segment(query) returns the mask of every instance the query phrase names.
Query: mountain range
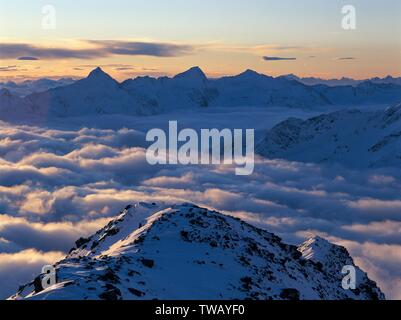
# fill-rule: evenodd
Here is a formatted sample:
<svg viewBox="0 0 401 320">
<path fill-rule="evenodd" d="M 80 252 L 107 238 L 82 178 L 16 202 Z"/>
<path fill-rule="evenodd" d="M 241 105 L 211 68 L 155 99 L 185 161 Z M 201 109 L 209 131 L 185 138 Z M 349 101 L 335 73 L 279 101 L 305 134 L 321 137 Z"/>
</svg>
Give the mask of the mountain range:
<svg viewBox="0 0 401 320">
<path fill-rule="evenodd" d="M 236 76 L 223 77 L 218 79 L 208 79 L 200 68 L 194 67 L 172 78 L 166 77 L 157 78 L 145 77 L 140 77 L 119 83 L 99 68 L 94 70 L 85 78 L 72 83 L 22 97 L 13 94 L 7 89 L 0 89 L 0 119 L 11 119 L 22 116 L 28 118 L 36 116 L 45 117 L 62 117 L 103 114 L 148 115 L 183 109 L 194 110 L 202 108 L 225 107 L 229 108 L 242 107 L 260 107 L 277 106 L 295 108 L 312 108 L 317 107 L 344 106 L 384 105 L 393 104 L 401 101 L 401 86 L 393 83 L 376 83 L 369 80 L 354 86 L 339 86 L 333 87 L 322 84 L 310 86 L 285 77 L 279 77 L 275 78 L 248 70 Z"/>
<path fill-rule="evenodd" d="M 80 238 L 65 258 L 55 264 L 57 283 L 45 289 L 41 286 L 43 275 L 37 276 L 33 281 L 23 286 L 9 299 L 49 300 L 57 299 L 70 300 L 102 300 L 203 299 L 211 300 L 240 299 L 264 300 L 269 299 L 287 300 L 310 299 L 345 299 L 368 300 L 385 299 L 384 295 L 374 282 L 357 266 L 345 248 L 333 244 L 319 237 L 312 237 L 297 247 L 286 244 L 276 235 L 252 226 L 236 218 L 190 204 L 181 204 L 170 206 L 153 203 L 137 203 L 127 207 L 103 228 L 88 238 Z M 343 289 L 341 284 L 344 276 L 341 272 L 345 265 L 356 267 L 356 289 Z"/>
<path fill-rule="evenodd" d="M 56 80 L 46 78 L 42 78 L 37 80 L 26 80 L 22 82 L 18 83 L 14 82 L 15 81 L 0 82 L 0 89 L 7 89 L 11 94 L 16 96 L 23 97 L 33 93 L 43 92 L 53 88 L 64 86 L 71 84 L 75 82 L 75 80 L 71 78 L 63 78 Z"/>
<path fill-rule="evenodd" d="M 282 158 L 294 161 L 325 163 L 337 162 L 348 166 L 357 168 L 380 167 L 400 167 L 401 163 L 401 104 L 397 104 L 384 110 L 368 112 L 362 112 L 358 110 L 344 110 L 322 115 L 305 120 L 294 118 L 290 118 L 280 123 L 267 132 L 256 145 L 256 151 L 263 156 L 270 158 Z"/>
<path fill-rule="evenodd" d="M 397 77 L 387 76 L 382 78 L 378 77 L 370 78 L 372 79 L 357 80 L 350 78 L 344 77 L 337 79 L 324 79 L 313 77 L 299 77 L 293 74 L 283 75 L 282 77 L 292 80 L 295 80 L 302 83 L 306 85 L 317 85 L 321 84 L 329 86 L 356 86 L 364 82 L 371 82 L 377 84 L 392 84 L 401 85 L 401 77 Z"/>
</svg>

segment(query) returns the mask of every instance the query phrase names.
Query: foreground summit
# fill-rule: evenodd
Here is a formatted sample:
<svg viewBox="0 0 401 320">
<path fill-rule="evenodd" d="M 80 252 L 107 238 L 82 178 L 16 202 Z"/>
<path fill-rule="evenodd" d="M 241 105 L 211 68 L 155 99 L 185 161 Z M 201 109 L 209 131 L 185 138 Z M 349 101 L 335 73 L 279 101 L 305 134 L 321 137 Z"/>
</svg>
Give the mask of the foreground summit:
<svg viewBox="0 0 401 320">
<path fill-rule="evenodd" d="M 20 288 L 11 299 L 179 299 L 253 299 L 257 300 L 274 299 L 369 299 L 384 299 L 383 292 L 356 266 L 356 290 L 344 290 L 341 285 L 342 277 L 341 271 L 344 265 L 355 265 L 346 249 L 317 237 L 309 239 L 298 248 L 284 243 L 275 235 L 254 227 L 238 219 L 189 204 L 161 207 L 156 204 L 139 203 L 128 207 L 116 218 L 88 239 L 81 238 L 65 259 L 55 264 L 58 283 L 44 290 L 41 286 L 43 274 Z"/>
</svg>

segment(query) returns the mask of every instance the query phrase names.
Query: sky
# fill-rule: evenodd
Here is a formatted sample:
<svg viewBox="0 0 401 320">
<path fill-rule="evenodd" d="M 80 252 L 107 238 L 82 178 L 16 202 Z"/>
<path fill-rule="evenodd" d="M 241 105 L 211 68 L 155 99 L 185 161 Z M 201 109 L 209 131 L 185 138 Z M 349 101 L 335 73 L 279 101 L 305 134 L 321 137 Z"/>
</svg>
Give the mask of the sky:
<svg viewBox="0 0 401 320">
<path fill-rule="evenodd" d="M 192 66 L 200 66 L 209 77 L 236 74 L 248 69 L 275 76 L 292 73 L 301 76 L 314 76 L 326 78 L 352 77 L 358 79 L 388 75 L 401 76 L 401 2 L 393 0 L 364 0 L 344 1 L 306 0 L 302 1 L 238 0 L 152 0 L 148 1 L 130 0 L 83 0 L 78 3 L 64 0 L 42 1 L 0 0 L 0 79 L 19 80 L 43 77 L 83 77 L 96 66 L 101 66 L 114 77 L 121 80 L 140 75 L 162 76 L 176 74 Z M 356 16 L 355 29 L 345 30 L 342 26 L 343 17 L 342 8 L 346 5 L 354 5 Z M 48 5 L 54 6 L 55 19 L 46 11 Z"/>
</svg>

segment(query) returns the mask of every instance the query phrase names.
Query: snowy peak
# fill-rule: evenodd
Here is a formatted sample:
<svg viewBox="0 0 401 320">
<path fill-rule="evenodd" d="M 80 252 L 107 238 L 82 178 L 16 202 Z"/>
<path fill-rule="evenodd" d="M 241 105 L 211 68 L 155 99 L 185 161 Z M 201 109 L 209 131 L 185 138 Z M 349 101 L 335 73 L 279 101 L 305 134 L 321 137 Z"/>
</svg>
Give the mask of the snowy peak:
<svg viewBox="0 0 401 320">
<path fill-rule="evenodd" d="M 255 78 L 266 77 L 266 76 L 259 73 L 253 70 L 249 69 L 246 70 L 238 75 L 237 77 L 244 78 L 253 79 Z"/>
<path fill-rule="evenodd" d="M 139 202 L 128 206 L 122 211 L 121 211 L 119 216 L 112 220 L 104 227 L 88 238 L 81 238 L 76 241 L 76 247 L 71 249 L 68 257 L 73 258 L 93 256 L 100 254 L 104 251 L 108 250 L 114 245 L 119 243 L 124 238 L 129 236 L 134 231 L 143 227 L 146 223 L 146 219 L 150 216 L 163 208 L 162 204 Z"/>
<path fill-rule="evenodd" d="M 97 67 L 97 68 L 91 71 L 87 77 L 86 80 L 97 81 L 106 81 L 110 82 L 118 84 L 117 83 L 117 81 L 115 80 L 109 75 L 105 72 L 99 67 Z"/>
<path fill-rule="evenodd" d="M 358 80 L 346 77 L 343 77 L 335 79 L 324 79 L 313 77 L 299 77 L 293 74 L 280 76 L 285 78 L 295 80 L 306 85 L 312 86 L 317 85 L 324 85 L 332 87 L 339 86 L 351 86 L 356 87 L 360 84 L 364 82 L 369 81 L 376 84 L 396 84 L 401 85 L 401 78 L 395 78 L 391 76 L 387 76 L 384 78 L 375 77 L 370 79 Z"/>
<path fill-rule="evenodd" d="M 313 236 L 307 240 L 297 248 L 302 253 L 302 257 L 307 260 L 312 260 L 323 264 L 327 264 L 333 257 L 337 257 L 337 261 L 344 265 L 353 264 L 352 259 L 349 254 L 345 248 L 331 243 L 325 239 L 318 236 Z"/>
<path fill-rule="evenodd" d="M 274 107 L 311 108 L 335 105 L 354 105 L 359 107 L 371 104 L 383 105 L 401 102 L 401 86 L 395 84 L 365 83 L 358 87 L 346 86 L 329 87 L 325 85 L 307 86 L 297 81 L 291 80 L 287 77 L 274 78 L 251 70 L 247 70 L 239 75 L 209 80 L 199 67 L 194 67 L 171 78 L 166 77 L 158 78 L 140 78 L 133 80 L 128 80 L 120 84 L 106 73 L 100 67 L 95 69 L 85 78 L 71 83 L 70 79 L 62 79 L 55 81 L 45 79 L 37 81 L 31 84 L 27 83 L 22 87 L 12 89 L 4 84 L 0 86 L 9 90 L 19 97 L 25 96 L 21 101 L 0 103 L 0 110 L 6 109 L 13 110 L 23 119 L 35 116 L 50 118 L 102 114 L 147 115 L 155 114 L 173 110 L 194 109 L 220 107 L 232 108 L 239 107 Z M 6 112 L 2 112 L 0 117 L 5 118 Z M 29 91 L 33 94 L 26 95 Z"/>
<path fill-rule="evenodd" d="M 77 240 L 77 245 L 65 259 L 55 264 L 58 283 L 46 289 L 41 288 L 42 274 L 19 289 L 10 299 L 104 299 L 108 300 L 133 299 L 157 300 L 174 299 L 180 300 L 197 299 L 215 300 L 248 299 L 258 300 L 275 299 L 285 300 L 294 299 L 380 299 L 385 298 L 378 287 L 362 273 L 357 290 L 344 290 L 341 286 L 341 280 L 338 276 L 340 271 L 337 256 L 324 255 L 327 261 L 335 261 L 334 267 L 326 268 L 326 264 L 318 263 L 313 256 L 305 260 L 297 247 L 285 244 L 279 237 L 250 225 L 236 218 L 187 203 L 170 206 L 159 205 L 155 203 L 140 203 L 126 207 L 120 215 L 88 239 Z M 308 251 L 311 244 L 301 247 Z"/>
<path fill-rule="evenodd" d="M 290 80 L 294 80 L 298 81 L 301 80 L 299 77 L 294 74 L 290 73 L 292 74 L 288 74 L 280 76 L 279 78 L 282 78 Z"/>
<path fill-rule="evenodd" d="M 196 66 L 194 67 L 192 67 L 186 71 L 176 75 L 175 77 L 174 75 L 174 79 L 191 79 L 206 80 L 207 78 L 203 71 L 202 71 L 200 67 Z"/>
<path fill-rule="evenodd" d="M 183 85 L 186 87 L 191 86 L 195 88 L 199 87 L 200 86 L 204 86 L 208 81 L 207 77 L 206 76 L 202 70 L 198 67 L 193 67 L 188 70 L 182 73 L 178 74 L 172 78 L 173 82 L 178 84 L 179 85 Z"/>
<path fill-rule="evenodd" d="M 352 266 L 355 270 L 355 278 L 356 288 L 353 292 L 359 295 L 364 295 L 368 300 L 384 299 L 384 294 L 376 287 L 376 283 L 369 279 L 366 273 L 357 266 L 355 264 L 353 259 L 348 252 L 346 248 L 332 243 L 318 236 L 314 236 L 303 243 L 298 248 L 302 255 L 303 259 L 315 262 L 322 271 L 330 274 L 340 282 L 344 276 L 343 271 L 345 266 L 347 269 Z"/>
<path fill-rule="evenodd" d="M 401 104 L 396 104 L 390 108 L 373 112 L 362 112 L 358 110 L 344 110 L 322 115 L 305 120 L 297 119 L 289 119 L 280 123 L 267 132 L 257 144 L 256 151 L 260 154 L 269 158 L 278 158 L 296 161 L 319 163 L 339 163 L 352 168 L 360 168 L 401 167 L 401 151 L 400 147 L 401 135 L 400 127 L 401 123 Z"/>
<path fill-rule="evenodd" d="M 0 89 L 6 89 L 10 91 L 12 95 L 19 97 L 24 97 L 30 94 L 34 93 L 43 92 L 53 88 L 64 86 L 71 84 L 75 82 L 75 80 L 68 78 L 64 78 L 55 80 L 44 78 L 36 80 L 26 80 L 20 83 L 16 83 L 11 81 L 3 83 L 0 83 Z"/>
</svg>

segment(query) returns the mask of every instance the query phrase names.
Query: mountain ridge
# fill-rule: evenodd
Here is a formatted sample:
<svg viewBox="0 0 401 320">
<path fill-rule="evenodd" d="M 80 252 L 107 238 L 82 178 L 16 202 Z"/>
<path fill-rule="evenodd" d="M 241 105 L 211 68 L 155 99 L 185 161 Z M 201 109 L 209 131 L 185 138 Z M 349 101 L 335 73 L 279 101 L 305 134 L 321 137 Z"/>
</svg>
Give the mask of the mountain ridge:
<svg viewBox="0 0 401 320">
<path fill-rule="evenodd" d="M 294 118 L 290 118 L 278 124 L 266 132 L 264 136 L 256 145 L 256 152 L 263 156 L 270 158 L 280 158 L 295 161 L 321 163 L 341 163 L 347 166 L 358 168 L 397 167 L 401 166 L 401 102 L 383 110 L 366 112 L 358 110 L 343 110 L 321 115 L 305 120 Z"/>
<path fill-rule="evenodd" d="M 173 205 L 150 203 L 138 203 L 127 206 L 116 218 L 89 238 L 79 240 L 66 258 L 55 264 L 58 283 L 46 289 L 41 288 L 41 275 L 19 289 L 10 299 L 68 299 L 140 300 L 163 299 L 206 299 L 210 300 L 243 299 L 263 300 L 270 299 L 288 300 L 307 299 L 385 299 L 384 295 L 362 270 L 355 266 L 346 249 L 316 237 L 308 240 L 298 247 L 283 243 L 281 239 L 273 234 L 250 225 L 236 218 L 188 203 Z M 346 290 L 341 287 L 341 270 L 336 270 L 345 263 L 350 264 L 356 268 L 357 286 L 356 290 Z M 313 251 L 322 259 L 315 262 L 313 255 L 305 258 L 302 254 Z M 317 241 L 326 245 L 321 251 L 317 245 L 313 245 Z"/>
<path fill-rule="evenodd" d="M 208 79 L 199 67 L 194 67 L 172 78 L 164 77 L 159 78 L 143 77 L 127 80 L 121 83 L 117 82 L 100 68 L 93 70 L 87 77 L 67 85 L 59 86 L 46 91 L 33 93 L 24 97 L 12 96 L 12 98 L 0 95 L 0 109 L 2 118 L 6 117 L 13 118 L 21 114 L 25 116 L 56 117 L 62 117 L 103 114 L 149 115 L 162 113 L 174 110 L 189 109 L 198 110 L 203 108 L 222 107 L 230 108 L 241 107 L 265 107 L 274 106 L 294 108 L 306 108 L 329 107 L 334 105 L 351 106 L 359 106 L 375 104 L 379 105 L 390 104 L 401 102 L 401 86 L 394 84 L 378 84 L 371 82 L 364 82 L 355 87 L 351 86 L 332 87 L 324 85 L 307 86 L 297 81 L 283 77 L 275 78 L 248 70 L 236 76 L 226 77 L 215 79 Z"/>
</svg>

